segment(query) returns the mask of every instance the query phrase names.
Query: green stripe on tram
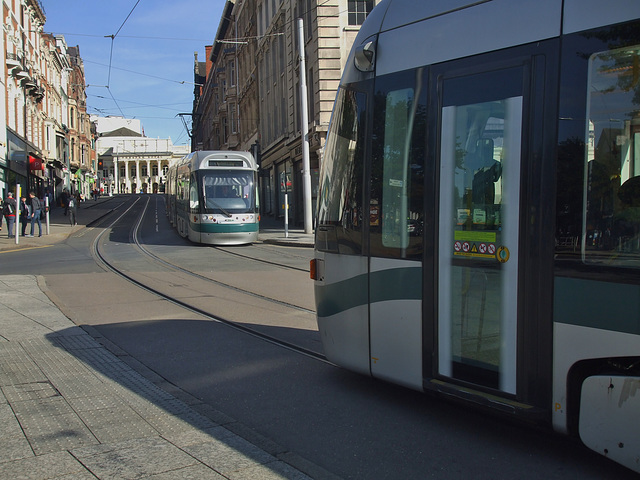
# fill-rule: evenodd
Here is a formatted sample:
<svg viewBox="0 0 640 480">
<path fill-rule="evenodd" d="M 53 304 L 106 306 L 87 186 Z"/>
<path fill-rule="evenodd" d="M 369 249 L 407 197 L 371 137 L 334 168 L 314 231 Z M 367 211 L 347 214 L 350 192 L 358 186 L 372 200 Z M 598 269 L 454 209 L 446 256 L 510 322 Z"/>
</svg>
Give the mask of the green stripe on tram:
<svg viewBox="0 0 640 480">
<path fill-rule="evenodd" d="M 368 304 L 371 298 L 372 303 L 387 301 L 404 300 L 422 300 L 422 269 L 417 267 L 384 270 L 373 272 L 370 279 L 371 297 L 369 291 L 368 274 L 363 274 L 338 282 L 326 285 L 316 284 L 315 289 L 317 308 L 317 316 L 322 317 L 328 317 L 350 309 Z"/>
<path fill-rule="evenodd" d="M 556 276 L 554 288 L 554 322 L 633 334 L 640 334 L 640 286 L 631 284 L 614 283 Z"/>
<path fill-rule="evenodd" d="M 240 223 L 234 224 L 228 223 L 224 224 L 202 223 L 191 223 L 191 228 L 195 231 L 203 233 L 224 233 L 245 232 L 243 233 L 257 232 L 259 228 L 259 223 Z"/>
</svg>

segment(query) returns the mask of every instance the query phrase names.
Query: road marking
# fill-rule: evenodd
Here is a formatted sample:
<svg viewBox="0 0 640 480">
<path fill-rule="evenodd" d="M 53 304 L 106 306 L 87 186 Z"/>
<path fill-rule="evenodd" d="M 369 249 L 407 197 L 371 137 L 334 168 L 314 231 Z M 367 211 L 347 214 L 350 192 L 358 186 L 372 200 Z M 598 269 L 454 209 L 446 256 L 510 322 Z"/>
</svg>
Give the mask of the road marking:
<svg viewBox="0 0 640 480">
<path fill-rule="evenodd" d="M 12 253 L 18 251 L 22 251 L 35 249 L 39 249 L 51 247 L 54 245 L 42 245 L 44 246 L 40 246 L 26 247 L 16 246 L 15 248 L 11 247 L 8 249 L 0 251 L 0 254 L 7 253 Z"/>
</svg>

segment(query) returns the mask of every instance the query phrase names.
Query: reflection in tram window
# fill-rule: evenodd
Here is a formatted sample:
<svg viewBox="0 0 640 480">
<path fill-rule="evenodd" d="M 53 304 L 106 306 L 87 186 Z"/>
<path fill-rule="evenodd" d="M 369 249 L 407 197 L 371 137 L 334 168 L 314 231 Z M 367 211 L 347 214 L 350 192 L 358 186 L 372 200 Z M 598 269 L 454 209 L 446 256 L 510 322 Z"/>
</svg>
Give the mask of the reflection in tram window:
<svg viewBox="0 0 640 480">
<path fill-rule="evenodd" d="M 363 167 L 365 123 L 364 119 L 365 107 L 365 98 L 364 94 L 340 88 L 338 94 L 330 128 L 331 132 L 326 147 L 326 155 L 334 159 L 333 163 L 322 163 L 322 188 L 318 201 L 318 223 L 320 227 L 317 231 L 319 250 L 338 251 L 344 254 L 359 254 L 362 248 L 363 200 Z"/>
<path fill-rule="evenodd" d="M 372 156 L 369 214 L 370 253 L 376 256 L 398 258 L 421 258 L 422 252 L 424 185 L 424 160 L 426 123 L 425 116 L 425 90 L 423 86 L 423 68 L 415 71 L 391 75 L 378 79 L 376 86 L 372 148 Z"/>
<path fill-rule="evenodd" d="M 501 224 L 500 211 L 502 200 L 502 170 L 504 119 L 504 101 L 497 101 L 460 107 L 459 106 L 456 117 L 456 132 L 465 132 L 456 137 L 456 162 L 454 186 L 454 201 L 457 217 L 457 223 L 461 230 L 498 230 Z"/>
<path fill-rule="evenodd" d="M 589 58 L 590 82 L 588 90 L 588 120 L 586 144 L 586 199 L 582 238 L 582 254 L 585 262 L 621 266 L 638 267 L 640 261 L 640 46 L 596 53 Z"/>
</svg>

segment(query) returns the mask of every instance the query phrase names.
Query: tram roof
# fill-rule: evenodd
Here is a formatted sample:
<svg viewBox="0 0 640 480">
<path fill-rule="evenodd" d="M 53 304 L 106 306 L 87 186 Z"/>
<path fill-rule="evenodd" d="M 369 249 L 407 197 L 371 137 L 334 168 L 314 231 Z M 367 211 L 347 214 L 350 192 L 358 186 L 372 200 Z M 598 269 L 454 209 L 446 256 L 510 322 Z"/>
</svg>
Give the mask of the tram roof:
<svg viewBox="0 0 640 480">
<path fill-rule="evenodd" d="M 241 160 L 244 168 L 257 168 L 255 160 L 250 152 L 220 150 L 222 151 L 195 151 L 184 157 L 179 163 L 179 165 L 190 165 L 192 170 L 196 170 L 205 166 L 212 166 L 210 162 L 214 161 L 223 162 L 227 161 L 230 162 Z M 210 163 L 205 165 L 205 161 Z M 221 164 L 215 166 L 225 166 Z"/>
<path fill-rule="evenodd" d="M 611 0 L 605 3 L 600 0 L 547 0 L 525 1 L 501 0 L 442 0 L 438 1 L 384 0 L 369 14 L 353 45 L 360 45 L 373 35 L 380 34 L 378 48 L 376 52 L 376 74 L 383 74 L 501 49 L 513 46 L 526 44 L 605 25 L 610 25 L 640 18 L 640 0 Z"/>
</svg>

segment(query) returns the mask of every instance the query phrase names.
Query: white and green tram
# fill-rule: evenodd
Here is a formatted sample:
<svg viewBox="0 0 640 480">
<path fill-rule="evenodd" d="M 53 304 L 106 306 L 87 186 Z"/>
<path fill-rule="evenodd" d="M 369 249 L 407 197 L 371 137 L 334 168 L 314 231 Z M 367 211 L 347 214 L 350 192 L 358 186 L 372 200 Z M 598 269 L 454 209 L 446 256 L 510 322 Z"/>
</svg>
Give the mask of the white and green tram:
<svg viewBox="0 0 640 480">
<path fill-rule="evenodd" d="M 168 170 L 166 188 L 167 210 L 170 221 L 181 236 L 186 237 L 193 242 L 214 245 L 230 245 L 247 244 L 257 241 L 259 229 L 259 206 L 257 184 L 258 167 L 251 153 L 236 151 L 196 151 L 185 156 Z"/>
<path fill-rule="evenodd" d="M 383 0 L 369 15 L 356 39 L 338 90 L 321 170 L 313 275 L 319 328 L 327 359 L 349 369 L 412 388 L 499 411 L 579 437 L 586 446 L 634 470 L 640 471 L 640 124 L 640 2 L 636 0 L 442 1 Z"/>
</svg>

